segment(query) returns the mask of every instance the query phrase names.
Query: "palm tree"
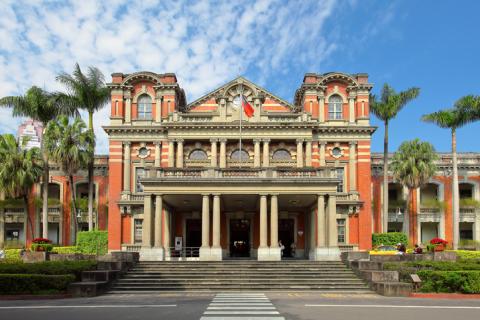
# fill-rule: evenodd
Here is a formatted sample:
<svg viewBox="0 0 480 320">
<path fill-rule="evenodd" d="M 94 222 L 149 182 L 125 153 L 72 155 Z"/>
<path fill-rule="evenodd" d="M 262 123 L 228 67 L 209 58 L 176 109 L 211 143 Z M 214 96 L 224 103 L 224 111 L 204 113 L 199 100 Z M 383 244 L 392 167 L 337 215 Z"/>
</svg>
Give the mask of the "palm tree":
<svg viewBox="0 0 480 320">
<path fill-rule="evenodd" d="M 436 166 L 434 162 L 438 157 L 433 146 L 427 142 L 423 142 L 417 139 L 411 141 L 407 141 L 401 144 L 398 150 L 392 158 L 391 168 L 393 172 L 393 177 L 409 189 L 407 204 L 407 210 L 410 215 L 405 215 L 404 228 L 408 232 L 410 228 L 410 238 L 416 243 L 416 213 L 414 209 L 411 196 L 416 189 L 427 183 L 436 171 Z M 411 226 L 409 229 L 409 222 Z"/>
<path fill-rule="evenodd" d="M 43 162 L 40 150 L 39 148 L 32 148 L 27 151 L 26 146 L 29 140 L 26 136 L 19 143 L 12 134 L 5 134 L 0 136 L 0 164 L 0 192 L 4 193 L 6 197 L 13 198 L 21 198 L 23 201 L 25 214 L 27 223 L 32 239 L 35 238 L 35 234 L 32 221 L 28 211 L 30 196 L 33 186 L 38 183 L 43 173 Z M 28 237 L 26 233 L 25 239 Z"/>
<path fill-rule="evenodd" d="M 50 122 L 45 131 L 45 141 L 46 147 L 50 153 L 52 158 L 61 168 L 68 179 L 71 196 L 71 213 L 70 217 L 71 239 L 71 244 L 75 243 L 77 227 L 77 213 L 76 198 L 73 180 L 74 175 L 82 168 L 86 167 L 89 160 L 90 150 L 93 138 L 90 130 L 86 130 L 86 125 L 80 118 L 76 118 L 71 125 L 67 116 L 61 116 L 58 120 Z"/>
<path fill-rule="evenodd" d="M 457 251 L 459 242 L 459 193 L 458 172 L 456 144 L 456 130 L 475 120 L 472 112 L 467 112 L 471 107 L 475 105 L 475 100 L 472 100 L 472 96 L 467 96 L 457 100 L 457 101 L 452 109 L 440 110 L 440 111 L 425 115 L 422 118 L 423 121 L 433 123 L 442 128 L 447 128 L 451 130 L 452 156 L 453 175 L 452 190 L 453 188 L 452 197 L 453 234 L 453 249 Z"/>
<path fill-rule="evenodd" d="M 32 86 L 23 96 L 8 96 L 0 99 L 0 106 L 12 108 L 12 113 L 14 117 L 28 117 L 41 123 L 44 129 L 50 121 L 61 115 L 73 116 L 78 114 L 75 108 L 70 107 L 68 104 L 60 103 L 59 97 L 36 86 Z M 43 176 L 42 180 L 43 184 L 42 197 L 42 221 L 43 219 L 42 234 L 42 238 L 48 238 L 48 192 L 49 170 L 48 161 L 49 163 L 49 155 L 46 151 L 42 140 L 41 147 L 41 151 L 43 158 Z"/>
<path fill-rule="evenodd" d="M 397 93 L 395 91 L 392 87 L 387 84 L 384 84 L 379 99 L 374 95 L 370 95 L 370 110 L 375 116 L 384 122 L 384 148 L 383 171 L 383 219 L 382 224 L 383 232 L 388 232 L 388 132 L 389 122 L 396 117 L 399 112 L 412 100 L 419 96 L 420 90 L 419 88 L 413 87 L 401 92 Z"/>
<path fill-rule="evenodd" d="M 110 89 L 106 87 L 104 76 L 102 72 L 97 68 L 92 66 L 88 67 L 88 71 L 85 75 L 81 70 L 79 64 L 77 63 L 71 76 L 64 72 L 58 75 L 56 79 L 67 87 L 68 93 L 64 96 L 65 100 L 69 100 L 71 105 L 75 105 L 77 108 L 85 110 L 88 112 L 89 129 L 94 139 L 91 141 L 92 145 L 90 149 L 88 165 L 88 222 L 89 230 L 93 230 L 93 206 L 94 184 L 93 180 L 94 166 L 94 160 L 95 138 L 93 126 L 93 114 L 106 105 L 110 97 Z"/>
</svg>

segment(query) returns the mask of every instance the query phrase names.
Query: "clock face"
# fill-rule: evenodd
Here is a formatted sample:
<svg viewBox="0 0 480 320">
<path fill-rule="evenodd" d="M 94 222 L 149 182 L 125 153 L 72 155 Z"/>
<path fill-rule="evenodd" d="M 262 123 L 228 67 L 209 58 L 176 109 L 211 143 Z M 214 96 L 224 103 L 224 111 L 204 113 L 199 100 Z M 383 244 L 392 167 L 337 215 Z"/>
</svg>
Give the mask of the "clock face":
<svg viewBox="0 0 480 320">
<path fill-rule="evenodd" d="M 235 108 L 239 108 L 241 105 L 241 100 L 239 95 L 237 95 L 233 100 L 233 105 Z"/>
</svg>

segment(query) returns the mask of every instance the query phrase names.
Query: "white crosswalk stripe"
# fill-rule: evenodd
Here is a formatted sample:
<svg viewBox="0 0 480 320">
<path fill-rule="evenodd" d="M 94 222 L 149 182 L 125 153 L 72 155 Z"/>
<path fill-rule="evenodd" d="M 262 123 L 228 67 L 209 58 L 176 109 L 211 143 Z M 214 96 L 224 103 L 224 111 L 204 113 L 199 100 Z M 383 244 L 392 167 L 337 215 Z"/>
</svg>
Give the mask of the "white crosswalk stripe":
<svg viewBox="0 0 480 320">
<path fill-rule="evenodd" d="M 200 320 L 285 320 L 276 309 L 276 308 L 265 294 L 261 293 L 220 293 L 215 295 L 215 296 Z"/>
</svg>

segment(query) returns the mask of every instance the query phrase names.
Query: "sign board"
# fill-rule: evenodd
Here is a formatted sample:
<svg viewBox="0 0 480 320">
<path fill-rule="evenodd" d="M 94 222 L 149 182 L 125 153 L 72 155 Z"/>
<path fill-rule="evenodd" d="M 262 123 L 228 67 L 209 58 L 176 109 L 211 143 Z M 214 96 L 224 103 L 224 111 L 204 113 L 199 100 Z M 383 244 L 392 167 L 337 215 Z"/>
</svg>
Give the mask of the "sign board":
<svg viewBox="0 0 480 320">
<path fill-rule="evenodd" d="M 182 249 L 183 244 L 182 237 L 175 237 L 175 250 L 177 251 L 181 251 Z"/>
</svg>

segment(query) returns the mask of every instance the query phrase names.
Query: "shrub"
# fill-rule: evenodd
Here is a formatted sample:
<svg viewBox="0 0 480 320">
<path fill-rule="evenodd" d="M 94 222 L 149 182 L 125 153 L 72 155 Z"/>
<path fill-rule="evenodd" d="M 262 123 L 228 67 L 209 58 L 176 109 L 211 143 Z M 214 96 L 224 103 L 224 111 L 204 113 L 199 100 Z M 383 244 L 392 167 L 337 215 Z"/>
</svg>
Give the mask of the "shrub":
<svg viewBox="0 0 480 320">
<path fill-rule="evenodd" d="M 102 255 L 108 252 L 108 231 L 87 231 L 85 232 L 79 232 L 77 236 L 77 246 L 78 250 L 82 253 L 89 254 L 97 254 Z"/>
<path fill-rule="evenodd" d="M 480 293 L 480 271 L 436 271 L 425 270 L 417 272 L 422 281 L 421 291 L 426 292 L 445 292 L 452 293 L 450 292 L 471 293 Z"/>
<path fill-rule="evenodd" d="M 376 233 L 372 234 L 372 244 L 375 248 L 376 247 L 380 245 L 396 245 L 397 243 L 401 243 L 407 245 L 408 243 L 408 238 L 406 234 L 398 232 L 391 232 L 389 233 Z"/>
<path fill-rule="evenodd" d="M 464 198 L 459 200 L 461 209 L 462 208 L 480 208 L 480 201 L 470 198 Z"/>
<path fill-rule="evenodd" d="M 81 253 L 79 249 L 75 246 L 65 246 L 63 247 L 54 247 L 52 251 L 52 253 L 65 254 L 70 254 Z"/>
<path fill-rule="evenodd" d="M 75 276 L 70 274 L 64 275 L 54 275 L 32 274 L 0 274 L 0 293 L 3 294 L 36 293 L 47 292 L 57 292 L 66 291 L 68 285 L 75 280 Z"/>
<path fill-rule="evenodd" d="M 20 253 L 22 249 L 5 249 L 5 259 L 1 262 L 7 263 L 11 263 L 22 262 L 22 260 L 20 256 Z"/>
<path fill-rule="evenodd" d="M 33 274 L 56 275 L 72 274 L 79 280 L 82 271 L 95 269 L 96 261 L 84 260 L 80 261 L 50 261 L 35 263 L 23 263 L 19 262 L 15 263 L 4 263 L 0 264 L 0 274 Z"/>
<path fill-rule="evenodd" d="M 480 261 L 480 251 L 459 250 L 458 250 L 456 250 L 457 256 L 462 260 L 479 259 Z"/>
<path fill-rule="evenodd" d="M 430 240 L 430 244 L 437 245 L 443 245 L 445 246 L 449 243 L 445 240 L 440 238 L 434 238 Z"/>
</svg>

